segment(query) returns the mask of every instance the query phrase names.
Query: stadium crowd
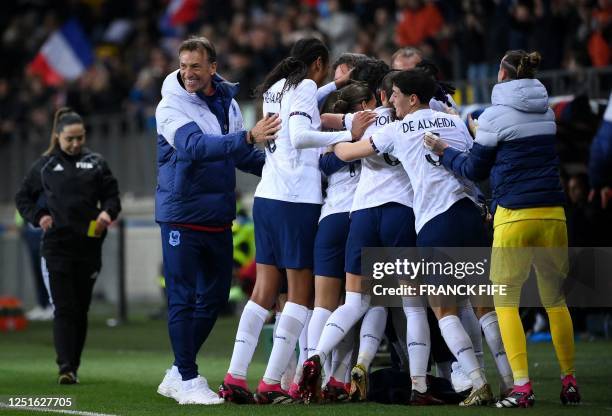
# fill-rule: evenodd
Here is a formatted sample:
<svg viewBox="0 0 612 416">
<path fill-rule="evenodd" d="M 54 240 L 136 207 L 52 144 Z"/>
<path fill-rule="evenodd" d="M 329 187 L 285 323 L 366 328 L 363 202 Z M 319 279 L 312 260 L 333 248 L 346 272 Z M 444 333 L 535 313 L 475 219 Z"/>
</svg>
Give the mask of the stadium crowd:
<svg viewBox="0 0 612 416">
<path fill-rule="evenodd" d="M 369 0 L 350 1 L 346 0 L 258 1 L 237 0 L 222 2 L 200 0 L 195 13 L 187 18 L 185 23 L 173 26 L 167 23 L 168 0 L 126 2 L 117 0 L 41 2 L 18 0 L 5 5 L 1 17 L 0 47 L 4 58 L 0 66 L 0 138 L 4 138 L 18 126 L 25 124 L 45 130 L 55 109 L 67 104 L 84 115 L 128 112 L 138 116 L 152 128 L 154 108 L 161 97 L 159 91 L 165 74 L 176 65 L 175 47 L 186 34 L 202 34 L 230 53 L 220 59 L 218 71 L 228 79 L 241 84 L 238 100 L 251 99 L 253 89 L 276 62 L 282 58 L 295 40 L 306 35 L 320 35 L 331 47 L 332 59 L 347 51 L 362 53 L 388 61 L 393 51 L 402 46 L 418 46 L 426 57 L 435 61 L 446 78 L 476 80 L 495 76 L 497 63 L 505 51 L 511 49 L 540 50 L 545 57 L 541 69 L 575 68 L 610 65 L 610 47 L 612 2 L 608 0 L 497 0 L 493 1 Z M 78 81 L 49 88 L 28 72 L 28 66 L 47 37 L 69 17 L 77 17 L 87 34 L 95 51 L 95 62 Z M 488 92 L 475 90 L 475 102 L 488 101 Z"/>
</svg>

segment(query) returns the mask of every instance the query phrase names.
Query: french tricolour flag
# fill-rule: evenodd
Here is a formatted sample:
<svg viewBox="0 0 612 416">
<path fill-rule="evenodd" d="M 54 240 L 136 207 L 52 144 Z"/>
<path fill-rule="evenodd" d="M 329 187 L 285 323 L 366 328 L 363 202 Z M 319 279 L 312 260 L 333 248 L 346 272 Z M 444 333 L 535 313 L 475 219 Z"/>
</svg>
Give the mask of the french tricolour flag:
<svg viewBox="0 0 612 416">
<path fill-rule="evenodd" d="M 29 72 L 40 76 L 46 85 L 57 85 L 64 81 L 71 81 L 76 79 L 94 62 L 93 52 L 90 44 L 79 23 L 74 19 L 67 21 L 59 30 L 52 33 L 28 67 Z"/>
<path fill-rule="evenodd" d="M 201 5 L 201 0 L 171 0 L 166 11 L 166 13 L 170 26 L 174 27 L 179 25 L 191 23 L 198 18 L 198 10 Z"/>
</svg>

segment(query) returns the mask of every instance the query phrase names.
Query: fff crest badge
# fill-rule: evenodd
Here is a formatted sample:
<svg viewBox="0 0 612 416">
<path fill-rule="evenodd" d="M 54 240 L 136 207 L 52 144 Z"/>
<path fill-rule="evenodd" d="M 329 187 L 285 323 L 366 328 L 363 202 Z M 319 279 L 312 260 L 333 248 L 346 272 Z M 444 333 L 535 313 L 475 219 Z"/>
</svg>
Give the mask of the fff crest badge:
<svg viewBox="0 0 612 416">
<path fill-rule="evenodd" d="M 176 230 L 172 230 L 174 231 L 170 231 L 169 236 L 169 244 L 172 246 L 178 246 L 180 243 L 180 231 Z"/>
</svg>

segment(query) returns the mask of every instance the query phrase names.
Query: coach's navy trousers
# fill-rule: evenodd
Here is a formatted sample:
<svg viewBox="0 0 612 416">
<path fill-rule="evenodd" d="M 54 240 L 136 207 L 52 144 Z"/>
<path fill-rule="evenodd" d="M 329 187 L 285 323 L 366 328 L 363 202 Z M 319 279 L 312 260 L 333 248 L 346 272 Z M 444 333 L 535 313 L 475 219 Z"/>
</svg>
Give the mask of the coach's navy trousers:
<svg viewBox="0 0 612 416">
<path fill-rule="evenodd" d="M 228 299 L 232 276 L 233 257 L 232 230 L 217 232 L 203 232 L 169 224 L 160 223 L 161 230 L 164 271 L 168 301 L 168 328 L 175 359 L 174 365 L 178 367 L 184 381 L 194 378 L 198 375 L 196 355 L 210 333 L 216 321 L 219 312 L 225 305 Z"/>
</svg>

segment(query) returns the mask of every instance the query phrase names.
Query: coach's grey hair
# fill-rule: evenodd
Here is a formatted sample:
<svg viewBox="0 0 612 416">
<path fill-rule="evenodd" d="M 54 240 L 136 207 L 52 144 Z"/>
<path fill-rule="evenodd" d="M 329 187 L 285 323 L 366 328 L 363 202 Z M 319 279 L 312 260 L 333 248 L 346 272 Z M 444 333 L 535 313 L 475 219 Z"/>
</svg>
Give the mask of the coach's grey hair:
<svg viewBox="0 0 612 416">
<path fill-rule="evenodd" d="M 216 50 L 213 44 L 205 37 L 202 36 L 198 37 L 192 37 L 182 42 L 179 48 L 179 54 L 184 51 L 199 51 L 202 53 L 206 52 L 207 57 L 209 62 L 212 63 L 216 62 Z"/>
</svg>

